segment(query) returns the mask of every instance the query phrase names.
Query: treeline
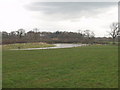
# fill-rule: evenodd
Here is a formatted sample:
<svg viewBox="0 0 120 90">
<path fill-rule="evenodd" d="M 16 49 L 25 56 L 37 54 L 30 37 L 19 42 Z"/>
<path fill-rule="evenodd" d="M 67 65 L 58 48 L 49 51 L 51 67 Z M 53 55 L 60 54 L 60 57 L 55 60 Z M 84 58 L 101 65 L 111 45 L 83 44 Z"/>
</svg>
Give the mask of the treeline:
<svg viewBox="0 0 120 90">
<path fill-rule="evenodd" d="M 109 42 L 107 41 L 111 41 L 111 38 L 105 38 L 107 37 L 101 38 L 96 38 L 94 32 L 93 32 L 89 30 L 79 31 L 78 33 L 76 32 L 71 32 L 63 31 L 65 32 L 60 31 L 52 32 L 42 32 L 38 31 L 37 27 L 36 29 L 26 32 L 25 31 L 24 29 L 20 29 L 16 31 L 12 31 L 9 33 L 5 31 L 3 31 L 1 32 L 2 36 L 2 44 L 6 44 L 19 43 L 23 43 L 38 42 L 53 43 L 84 43 L 88 44 L 99 43 L 104 43 L 102 44 Z"/>
</svg>

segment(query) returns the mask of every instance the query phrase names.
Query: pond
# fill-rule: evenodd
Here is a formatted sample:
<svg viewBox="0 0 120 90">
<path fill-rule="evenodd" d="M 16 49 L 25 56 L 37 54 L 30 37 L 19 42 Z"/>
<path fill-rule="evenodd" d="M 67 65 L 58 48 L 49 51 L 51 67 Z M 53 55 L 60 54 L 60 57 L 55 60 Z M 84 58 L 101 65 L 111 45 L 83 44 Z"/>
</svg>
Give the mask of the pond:
<svg viewBox="0 0 120 90">
<path fill-rule="evenodd" d="M 86 44 L 68 44 L 61 43 L 57 44 L 52 44 L 56 46 L 52 47 L 48 47 L 40 48 L 32 48 L 20 49 L 11 49 L 14 50 L 30 50 L 43 49 L 51 49 L 64 48 L 69 48 L 82 46 L 86 46 Z"/>
</svg>

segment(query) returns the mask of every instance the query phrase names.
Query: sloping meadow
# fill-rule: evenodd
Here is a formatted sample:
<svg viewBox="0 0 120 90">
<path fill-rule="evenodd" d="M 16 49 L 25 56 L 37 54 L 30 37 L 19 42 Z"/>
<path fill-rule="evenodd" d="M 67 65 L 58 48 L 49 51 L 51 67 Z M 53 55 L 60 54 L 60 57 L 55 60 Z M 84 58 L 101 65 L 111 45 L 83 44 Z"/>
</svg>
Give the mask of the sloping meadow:
<svg viewBox="0 0 120 90">
<path fill-rule="evenodd" d="M 15 51 L 7 50 L 3 51 L 3 88 L 117 88 L 118 86 L 118 48 L 117 46 L 103 45 L 92 45 L 94 46 L 79 47 L 59 49 L 42 50 L 38 50 L 20 51 L 19 50 Z"/>
</svg>

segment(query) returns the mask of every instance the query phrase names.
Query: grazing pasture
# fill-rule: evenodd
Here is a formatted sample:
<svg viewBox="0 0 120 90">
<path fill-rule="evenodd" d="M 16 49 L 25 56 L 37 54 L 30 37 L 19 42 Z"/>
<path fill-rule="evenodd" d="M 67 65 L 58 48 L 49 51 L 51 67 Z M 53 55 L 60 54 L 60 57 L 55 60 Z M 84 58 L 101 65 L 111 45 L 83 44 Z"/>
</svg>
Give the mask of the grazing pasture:
<svg viewBox="0 0 120 90">
<path fill-rule="evenodd" d="M 23 50 L 25 51 L 17 50 L 3 50 L 3 57 L 2 55 L 3 61 L 3 88 L 117 88 L 118 86 L 118 48 L 117 46 L 107 45 L 95 45 L 91 46 L 80 47 L 68 48 L 57 49 L 35 50 Z"/>
</svg>

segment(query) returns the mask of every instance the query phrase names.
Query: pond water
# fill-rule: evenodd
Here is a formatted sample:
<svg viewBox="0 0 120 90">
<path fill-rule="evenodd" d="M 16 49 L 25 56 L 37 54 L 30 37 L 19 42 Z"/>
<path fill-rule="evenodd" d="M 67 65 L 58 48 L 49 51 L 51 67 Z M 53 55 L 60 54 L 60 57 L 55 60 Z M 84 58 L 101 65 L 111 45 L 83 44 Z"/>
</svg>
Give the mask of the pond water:
<svg viewBox="0 0 120 90">
<path fill-rule="evenodd" d="M 52 44 L 56 46 L 54 47 L 50 47 L 38 48 L 32 48 L 20 49 L 11 49 L 14 50 L 30 50 L 43 49 L 51 49 L 64 48 L 69 48 L 82 46 L 86 46 L 86 44 L 65 44 L 61 43 L 63 44 Z"/>
</svg>

